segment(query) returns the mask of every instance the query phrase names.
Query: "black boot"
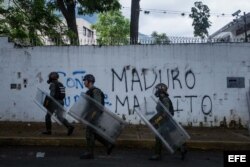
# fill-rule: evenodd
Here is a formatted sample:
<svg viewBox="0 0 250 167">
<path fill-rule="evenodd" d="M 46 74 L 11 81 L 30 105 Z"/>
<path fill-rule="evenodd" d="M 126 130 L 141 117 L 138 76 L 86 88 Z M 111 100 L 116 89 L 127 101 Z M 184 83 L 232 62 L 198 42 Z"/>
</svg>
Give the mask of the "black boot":
<svg viewBox="0 0 250 167">
<path fill-rule="evenodd" d="M 74 129 L 74 127 L 64 118 L 62 118 L 62 122 L 65 127 L 67 127 L 68 130 L 67 135 L 69 136 L 73 133 Z"/>
<path fill-rule="evenodd" d="M 93 153 L 87 152 L 83 153 L 81 156 L 80 154 L 80 159 L 94 159 L 94 157 Z"/>
<path fill-rule="evenodd" d="M 68 131 L 67 135 L 69 136 L 73 133 L 74 129 L 73 125 L 72 127 L 71 125 L 68 129 Z"/>
<path fill-rule="evenodd" d="M 185 142 L 184 144 L 180 146 L 179 150 L 181 154 L 181 160 L 184 160 L 186 156 L 187 152 L 187 147 Z"/>
<path fill-rule="evenodd" d="M 114 147 L 114 145 L 113 144 L 109 144 L 107 148 L 107 154 L 110 155 Z"/>
<path fill-rule="evenodd" d="M 43 132 L 42 133 L 42 134 L 47 135 L 51 135 L 52 134 L 51 131 L 45 131 Z"/>
<path fill-rule="evenodd" d="M 157 161 L 161 160 L 161 155 L 156 154 L 152 156 L 148 159 L 153 161 Z"/>
<path fill-rule="evenodd" d="M 48 112 L 45 117 L 45 119 L 46 131 L 42 132 L 42 134 L 49 135 L 51 135 L 52 124 L 51 120 L 51 116 Z"/>
<path fill-rule="evenodd" d="M 187 150 L 188 149 L 185 148 L 181 149 L 181 160 L 184 160 L 186 156 L 187 152 Z"/>
</svg>

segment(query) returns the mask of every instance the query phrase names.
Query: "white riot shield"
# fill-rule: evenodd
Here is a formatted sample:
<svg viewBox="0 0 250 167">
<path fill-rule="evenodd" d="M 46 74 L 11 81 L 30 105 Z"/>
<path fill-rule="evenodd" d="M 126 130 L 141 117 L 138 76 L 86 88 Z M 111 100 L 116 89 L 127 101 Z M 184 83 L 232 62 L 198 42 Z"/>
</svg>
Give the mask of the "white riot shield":
<svg viewBox="0 0 250 167">
<path fill-rule="evenodd" d="M 149 97 L 144 99 L 144 103 L 140 105 L 140 107 L 134 110 L 136 111 L 136 112 L 140 117 L 153 132 L 163 143 L 166 147 L 169 152 L 173 153 L 185 143 L 190 137 L 180 124 L 174 120 L 171 114 L 168 110 L 161 102 L 157 100 L 152 96 Z M 156 105 L 160 105 L 162 111 L 159 111 L 158 106 Z"/>
<path fill-rule="evenodd" d="M 116 140 L 119 136 L 124 128 L 126 123 L 120 118 L 116 115 L 114 114 L 102 105 L 96 101 L 94 99 L 83 93 L 81 93 L 80 97 L 77 101 L 70 109 L 68 113 L 71 116 L 77 120 L 90 127 L 103 139 L 107 141 L 112 144 L 114 144 Z"/>
<path fill-rule="evenodd" d="M 65 117 L 66 115 L 66 111 L 63 106 L 47 93 L 39 88 L 37 88 L 37 92 L 34 101 L 42 110 L 43 111 L 46 113 L 48 112 L 51 116 L 52 119 L 61 125 L 62 125 L 62 121 Z"/>
</svg>

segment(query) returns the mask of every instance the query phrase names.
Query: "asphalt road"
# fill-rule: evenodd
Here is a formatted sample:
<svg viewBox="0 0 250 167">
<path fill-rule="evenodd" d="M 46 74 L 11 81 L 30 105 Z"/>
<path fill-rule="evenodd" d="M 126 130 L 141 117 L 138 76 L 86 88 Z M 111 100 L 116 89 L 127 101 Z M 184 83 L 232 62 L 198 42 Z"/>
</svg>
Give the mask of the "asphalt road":
<svg viewBox="0 0 250 167">
<path fill-rule="evenodd" d="M 180 158 L 180 154 L 176 153 L 172 155 L 170 155 L 164 152 L 163 160 L 155 162 L 148 160 L 152 153 L 151 150 L 136 149 L 114 149 L 113 153 L 108 156 L 103 148 L 98 148 L 95 152 L 95 159 L 91 160 L 80 160 L 79 155 L 84 152 L 84 148 L 66 147 L 17 147 L 11 146 L 13 147 L 0 147 L 0 166 L 3 167 L 69 167 L 81 167 L 85 166 L 90 167 L 128 167 L 132 166 L 141 167 L 164 167 L 212 167 L 223 167 L 223 152 L 211 151 L 189 151 L 185 160 L 183 162 Z"/>
</svg>

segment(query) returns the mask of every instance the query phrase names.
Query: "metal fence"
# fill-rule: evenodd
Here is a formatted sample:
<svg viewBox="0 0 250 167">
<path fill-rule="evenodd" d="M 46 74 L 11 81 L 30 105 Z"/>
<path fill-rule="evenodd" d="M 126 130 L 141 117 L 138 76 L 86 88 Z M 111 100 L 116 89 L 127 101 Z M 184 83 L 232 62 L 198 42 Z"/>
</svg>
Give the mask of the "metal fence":
<svg viewBox="0 0 250 167">
<path fill-rule="evenodd" d="M 129 45 L 133 44 L 144 45 L 161 45 L 182 44 L 197 44 L 214 43 L 250 43 L 250 40 L 247 42 L 242 38 L 233 38 L 235 39 L 230 38 L 226 39 L 218 38 L 207 38 L 201 39 L 203 38 L 185 37 L 168 37 L 168 39 L 164 40 L 156 40 L 152 38 L 141 38 L 135 41 L 133 41 L 129 39 L 114 39 L 110 38 L 104 42 L 100 42 L 100 41 L 95 39 L 77 40 L 71 40 L 71 43 L 70 41 L 66 39 L 62 40 L 55 40 L 57 39 L 51 40 L 43 40 L 38 42 L 35 40 L 25 39 L 21 39 L 9 40 L 10 42 L 14 42 L 16 46 L 35 46 L 44 45 L 53 46 L 74 45 Z"/>
</svg>

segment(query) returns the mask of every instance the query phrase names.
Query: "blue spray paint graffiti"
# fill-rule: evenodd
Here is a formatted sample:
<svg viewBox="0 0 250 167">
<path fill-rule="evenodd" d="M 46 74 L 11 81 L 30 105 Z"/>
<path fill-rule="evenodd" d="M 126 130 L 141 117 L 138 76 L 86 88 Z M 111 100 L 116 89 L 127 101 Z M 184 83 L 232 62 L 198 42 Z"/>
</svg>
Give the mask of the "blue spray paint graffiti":
<svg viewBox="0 0 250 167">
<path fill-rule="evenodd" d="M 64 84 L 66 88 L 66 92 L 76 92 L 76 94 L 72 94 L 66 95 L 66 98 L 64 99 L 65 105 L 65 107 L 69 107 L 79 99 L 80 95 L 81 92 L 85 92 L 86 91 L 84 85 L 82 81 L 84 76 L 86 73 L 86 71 L 84 70 L 76 70 L 71 73 L 71 75 L 67 75 L 67 73 L 62 71 L 58 71 L 58 73 L 60 77 L 60 81 Z M 113 104 L 109 102 L 108 96 L 109 95 L 105 94 L 105 104 L 106 106 L 110 106 Z"/>
<path fill-rule="evenodd" d="M 74 71 L 70 74 L 65 73 L 67 72 L 62 71 L 58 71 L 58 73 L 60 77 L 60 81 L 64 84 L 66 88 L 66 92 L 68 92 L 69 94 L 68 96 L 67 94 L 65 100 L 64 98 L 65 106 L 66 107 L 70 107 L 73 103 L 77 101 L 79 97 L 79 94 L 84 90 L 84 86 L 82 80 L 83 77 L 86 72 L 85 70 L 78 70 Z M 75 92 L 78 94 L 71 94 L 69 92 Z M 78 91 L 75 91 L 76 90 Z"/>
<path fill-rule="evenodd" d="M 68 88 L 83 89 L 83 85 L 82 80 L 83 76 L 86 72 L 82 70 L 83 71 L 73 71 L 72 73 L 73 77 L 67 77 L 67 74 L 64 72 L 58 72 L 60 76 L 61 73 L 65 78 L 66 76 L 66 84 L 65 82 L 66 88 Z M 77 77 L 81 77 L 80 79 Z"/>
<path fill-rule="evenodd" d="M 107 94 L 104 94 L 105 104 L 105 106 L 112 106 L 112 103 L 110 102 Z"/>
</svg>

